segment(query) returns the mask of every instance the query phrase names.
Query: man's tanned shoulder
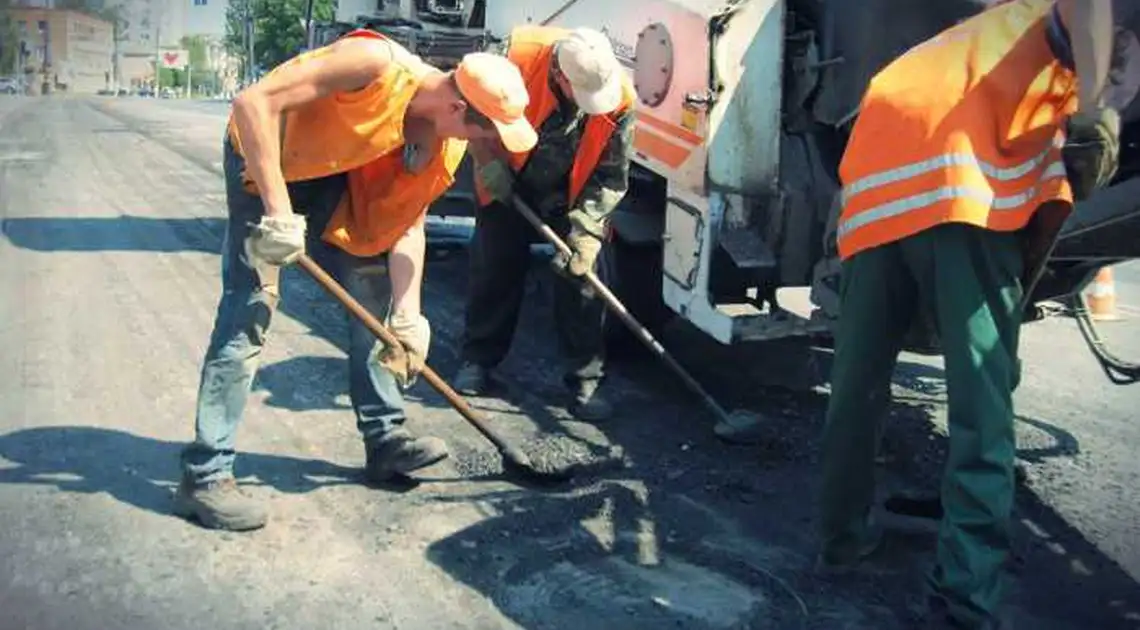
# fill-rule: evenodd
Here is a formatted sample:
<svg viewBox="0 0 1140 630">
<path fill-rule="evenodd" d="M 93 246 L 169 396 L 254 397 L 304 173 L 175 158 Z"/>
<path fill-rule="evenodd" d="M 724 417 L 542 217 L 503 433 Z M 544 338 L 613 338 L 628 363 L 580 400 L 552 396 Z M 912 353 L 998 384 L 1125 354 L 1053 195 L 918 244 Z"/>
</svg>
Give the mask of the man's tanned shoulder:
<svg viewBox="0 0 1140 630">
<path fill-rule="evenodd" d="M 358 65 L 361 71 L 374 77 L 379 77 L 386 71 L 395 60 L 397 54 L 392 44 L 385 40 L 362 37 L 352 37 L 339 40 L 329 45 L 329 54 L 338 58 L 338 61 L 346 61 Z"/>
</svg>

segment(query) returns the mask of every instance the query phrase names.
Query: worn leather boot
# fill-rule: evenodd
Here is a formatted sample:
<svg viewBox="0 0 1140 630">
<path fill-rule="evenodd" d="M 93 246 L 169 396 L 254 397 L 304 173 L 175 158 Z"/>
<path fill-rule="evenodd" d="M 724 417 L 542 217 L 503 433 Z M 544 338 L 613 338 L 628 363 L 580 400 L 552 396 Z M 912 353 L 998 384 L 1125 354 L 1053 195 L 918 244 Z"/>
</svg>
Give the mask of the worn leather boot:
<svg viewBox="0 0 1140 630">
<path fill-rule="evenodd" d="M 569 408 L 570 413 L 580 420 L 595 422 L 609 419 L 613 414 L 613 406 L 604 396 L 599 393 L 600 381 L 596 380 L 584 380 L 577 383 L 574 387 L 574 398 Z"/>
<path fill-rule="evenodd" d="M 267 523 L 268 515 L 263 506 L 243 491 L 232 477 L 199 485 L 185 479 L 181 483 L 175 496 L 173 511 L 177 516 L 199 522 L 202 526 L 212 529 L 235 531 L 245 531 L 259 529 Z"/>
<path fill-rule="evenodd" d="M 491 382 L 490 377 L 490 370 L 480 365 L 466 361 L 457 373 L 453 380 L 453 387 L 462 394 L 472 396 L 482 395 L 488 391 Z"/>
<path fill-rule="evenodd" d="M 876 553 L 882 545 L 883 539 L 883 530 L 875 524 L 871 524 L 859 544 L 850 549 L 842 550 L 823 549 L 816 558 L 816 572 L 825 575 L 839 575 L 855 570 L 862 562 Z"/>
<path fill-rule="evenodd" d="M 365 476 L 372 483 L 383 483 L 397 477 L 433 465 L 447 458 L 449 454 L 446 444 L 439 438 L 427 436 L 417 438 L 404 429 L 396 429 L 382 437 L 366 444 L 366 455 Z"/>
</svg>

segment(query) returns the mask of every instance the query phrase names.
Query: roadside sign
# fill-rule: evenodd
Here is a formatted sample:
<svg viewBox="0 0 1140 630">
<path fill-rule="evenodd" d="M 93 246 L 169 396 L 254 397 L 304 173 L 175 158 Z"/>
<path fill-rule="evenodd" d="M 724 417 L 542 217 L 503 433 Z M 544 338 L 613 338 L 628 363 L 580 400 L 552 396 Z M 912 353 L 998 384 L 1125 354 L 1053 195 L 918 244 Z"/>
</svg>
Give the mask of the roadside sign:
<svg viewBox="0 0 1140 630">
<path fill-rule="evenodd" d="M 160 53 L 161 62 L 164 68 L 183 68 L 189 65 L 189 54 L 187 50 L 165 50 Z"/>
</svg>

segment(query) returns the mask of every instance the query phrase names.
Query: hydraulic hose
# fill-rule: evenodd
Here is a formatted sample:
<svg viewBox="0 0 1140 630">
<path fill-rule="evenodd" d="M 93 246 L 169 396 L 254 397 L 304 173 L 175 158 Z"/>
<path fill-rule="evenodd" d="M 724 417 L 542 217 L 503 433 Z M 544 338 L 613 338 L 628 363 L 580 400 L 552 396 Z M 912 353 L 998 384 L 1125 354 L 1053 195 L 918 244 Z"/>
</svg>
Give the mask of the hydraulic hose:
<svg viewBox="0 0 1140 630">
<path fill-rule="evenodd" d="M 1086 299 L 1080 291 L 1073 294 L 1071 301 L 1071 308 L 1079 329 L 1094 356 L 1111 382 L 1118 385 L 1128 385 L 1140 382 L 1140 364 L 1126 361 L 1112 353 L 1104 339 L 1099 335 L 1096 324 L 1092 318 Z"/>
</svg>

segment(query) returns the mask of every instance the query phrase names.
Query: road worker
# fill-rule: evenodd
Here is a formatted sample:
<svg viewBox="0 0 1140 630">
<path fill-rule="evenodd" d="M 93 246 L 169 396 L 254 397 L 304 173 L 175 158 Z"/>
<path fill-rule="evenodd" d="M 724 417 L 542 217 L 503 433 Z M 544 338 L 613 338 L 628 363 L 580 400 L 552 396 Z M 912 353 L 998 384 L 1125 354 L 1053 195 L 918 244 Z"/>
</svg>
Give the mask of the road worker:
<svg viewBox="0 0 1140 630">
<path fill-rule="evenodd" d="M 458 390 L 471 396 L 485 393 L 491 381 L 491 370 L 501 362 L 510 347 L 524 295 L 530 243 L 538 242 L 538 234 L 513 208 L 511 195 L 517 195 L 534 209 L 573 249 L 573 257 L 555 256 L 554 269 L 567 279 L 554 287 L 554 321 L 568 365 L 565 381 L 571 388 L 569 409 L 575 416 L 588 421 L 600 421 L 612 415 L 612 404 L 598 391 L 604 374 L 603 330 L 604 304 L 573 278 L 593 269 L 606 235 L 608 217 L 626 193 L 635 120 L 633 87 L 605 35 L 595 30 L 528 26 L 513 29 L 504 47 L 506 56 L 521 69 L 531 99 L 525 116 L 538 131 L 540 141 L 533 151 L 509 151 L 500 146 L 472 146 L 477 166 L 478 213 L 472 250 L 461 368 L 454 381 Z"/>
<path fill-rule="evenodd" d="M 1074 201 L 1110 180 L 1116 169 L 1120 118 L 1102 102 L 1113 46 L 1113 8 L 1109 0 L 1015 0 L 984 11 L 903 54 L 872 78 L 840 167 L 843 201 L 837 242 L 843 265 L 831 395 L 822 445 L 821 568 L 848 569 L 876 550 L 882 537 L 872 517 L 874 466 L 881 418 L 889 401 L 891 376 L 905 335 L 920 307 L 933 317 L 944 354 L 949 397 L 949 453 L 942 486 L 943 507 L 936 560 L 928 581 L 932 627 L 999 628 L 1001 623 L 1014 494 L 1014 438 L 1012 392 L 1019 378 L 1017 347 L 1024 302 Z M 1134 20 L 1134 10 L 1120 3 L 1116 20 Z"/>
<path fill-rule="evenodd" d="M 277 302 L 280 269 L 307 251 L 376 316 L 384 319 L 405 350 L 384 349 L 361 323 L 349 318 L 349 392 L 365 448 L 365 478 L 378 482 L 431 465 L 447 457 L 447 446 L 436 437 L 416 437 L 407 429 L 401 387 L 411 384 L 428 352 L 430 328 L 420 309 L 425 243 L 423 224 L 427 206 L 449 187 L 469 140 L 493 137 L 517 152 L 532 149 L 537 135 L 522 115 L 529 98 L 517 68 L 499 55 L 480 53 L 465 56 L 453 72 L 440 72 L 382 35 L 361 29 L 325 47 L 304 53 L 280 66 L 235 99 L 224 145 L 228 219 L 222 262 L 222 295 L 201 376 L 194 441 L 182 451 L 183 478 L 176 497 L 175 512 L 209 527 L 234 530 L 256 529 L 266 523 L 267 513 L 240 490 L 234 480 L 235 436 Z"/>
</svg>

